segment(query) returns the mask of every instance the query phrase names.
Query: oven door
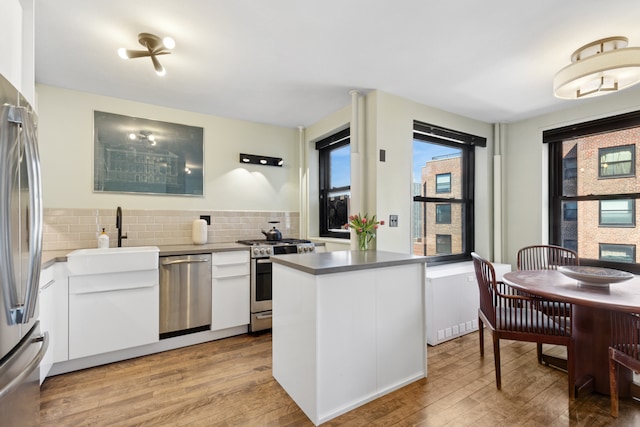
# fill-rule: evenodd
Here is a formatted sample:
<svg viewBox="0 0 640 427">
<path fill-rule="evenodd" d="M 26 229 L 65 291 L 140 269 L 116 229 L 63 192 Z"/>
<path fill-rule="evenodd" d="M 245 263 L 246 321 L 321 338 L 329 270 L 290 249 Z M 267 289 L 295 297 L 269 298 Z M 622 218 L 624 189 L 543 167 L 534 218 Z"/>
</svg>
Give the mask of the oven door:
<svg viewBox="0 0 640 427">
<path fill-rule="evenodd" d="M 272 263 L 269 258 L 261 258 L 257 259 L 253 259 L 251 265 L 251 312 L 254 313 L 266 311 L 270 311 L 272 308 Z"/>
</svg>

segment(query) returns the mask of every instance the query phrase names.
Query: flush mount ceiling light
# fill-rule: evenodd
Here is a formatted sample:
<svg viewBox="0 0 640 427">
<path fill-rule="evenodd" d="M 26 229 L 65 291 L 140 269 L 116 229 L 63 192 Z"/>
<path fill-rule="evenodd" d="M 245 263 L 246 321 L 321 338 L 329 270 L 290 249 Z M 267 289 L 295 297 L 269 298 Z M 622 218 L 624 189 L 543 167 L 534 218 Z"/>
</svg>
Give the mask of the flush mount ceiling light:
<svg viewBox="0 0 640 427">
<path fill-rule="evenodd" d="M 147 50 L 132 50 L 121 48 L 118 51 L 119 56 L 124 59 L 130 59 L 144 57 L 150 57 L 156 72 L 159 76 L 163 76 L 167 73 L 165 69 L 158 61 L 157 56 L 172 53 L 168 50 L 175 48 L 175 41 L 170 37 L 161 38 L 155 35 L 148 33 L 140 33 L 138 36 L 138 41 Z"/>
<path fill-rule="evenodd" d="M 240 153 L 239 157 L 240 163 L 256 164 L 261 165 L 283 167 L 283 159 L 274 157 L 265 156 Z"/>
<path fill-rule="evenodd" d="M 640 82 L 640 48 L 627 48 L 628 38 L 617 36 L 598 40 L 581 47 L 571 55 L 571 64 L 560 70 L 554 77 L 554 95 L 559 98 L 568 99 L 574 99 L 598 96 L 628 88 Z"/>
<path fill-rule="evenodd" d="M 146 131 L 142 130 L 137 134 L 132 132 L 127 135 L 128 139 L 142 143 L 147 143 L 152 146 L 156 146 L 155 136 L 150 131 Z"/>
</svg>

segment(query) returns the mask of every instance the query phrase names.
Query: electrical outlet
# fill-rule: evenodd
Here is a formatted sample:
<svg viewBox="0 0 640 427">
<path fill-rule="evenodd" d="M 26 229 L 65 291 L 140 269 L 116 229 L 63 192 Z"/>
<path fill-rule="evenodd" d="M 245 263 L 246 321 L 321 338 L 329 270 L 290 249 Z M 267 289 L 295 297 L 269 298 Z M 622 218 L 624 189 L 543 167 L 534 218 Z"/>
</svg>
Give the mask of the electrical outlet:
<svg viewBox="0 0 640 427">
<path fill-rule="evenodd" d="M 200 215 L 200 219 L 205 220 L 207 224 L 207 225 L 211 225 L 211 219 L 210 215 Z"/>
<path fill-rule="evenodd" d="M 389 218 L 389 227 L 398 227 L 398 215 L 390 215 Z"/>
</svg>

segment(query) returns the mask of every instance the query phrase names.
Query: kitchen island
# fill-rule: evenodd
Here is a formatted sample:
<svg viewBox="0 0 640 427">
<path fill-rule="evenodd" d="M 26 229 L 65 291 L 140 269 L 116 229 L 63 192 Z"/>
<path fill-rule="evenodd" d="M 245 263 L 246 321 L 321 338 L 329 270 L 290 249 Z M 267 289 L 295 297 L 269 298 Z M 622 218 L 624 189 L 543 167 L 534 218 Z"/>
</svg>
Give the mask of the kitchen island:
<svg viewBox="0 0 640 427">
<path fill-rule="evenodd" d="M 339 251 L 335 252 L 280 255 L 271 257 L 273 264 L 273 376 L 311 420 L 317 425 L 401 387 L 426 376 L 425 279 L 425 257 L 379 251 Z"/>
</svg>

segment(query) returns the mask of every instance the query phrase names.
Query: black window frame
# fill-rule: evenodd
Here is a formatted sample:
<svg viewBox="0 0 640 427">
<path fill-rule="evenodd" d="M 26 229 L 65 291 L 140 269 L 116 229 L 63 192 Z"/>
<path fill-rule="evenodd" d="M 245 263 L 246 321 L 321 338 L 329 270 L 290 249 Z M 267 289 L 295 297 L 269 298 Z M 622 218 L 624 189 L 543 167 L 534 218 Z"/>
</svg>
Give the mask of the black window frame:
<svg viewBox="0 0 640 427">
<path fill-rule="evenodd" d="M 426 142 L 439 144 L 457 148 L 462 150 L 462 166 L 463 174 L 461 184 L 462 198 L 413 196 L 413 201 L 424 203 L 424 211 L 428 203 L 436 203 L 443 202 L 461 205 L 464 221 L 462 229 L 462 241 L 463 251 L 457 254 L 428 256 L 427 261 L 428 266 L 471 260 L 471 253 L 474 249 L 475 221 L 474 215 L 475 177 L 475 147 L 486 147 L 486 138 L 445 128 L 439 126 L 418 121 L 414 121 L 414 128 L 413 139 Z M 426 231 L 422 232 L 426 237 Z"/>
<path fill-rule="evenodd" d="M 598 134 L 612 132 L 631 128 L 640 127 L 640 111 L 632 112 L 549 130 L 543 132 L 543 143 L 548 144 L 549 180 L 548 186 L 549 200 L 549 244 L 562 245 L 562 204 L 567 201 L 585 201 L 623 199 L 640 199 L 640 193 L 608 194 L 600 195 L 564 196 L 562 192 L 563 188 L 563 161 L 562 143 L 569 140 Z M 623 270 L 636 274 L 640 274 L 640 263 L 631 264 L 597 259 L 589 259 L 582 257 L 578 253 L 580 265 L 597 266 Z M 599 166 L 600 156 L 597 160 Z M 621 178 L 619 175 L 614 178 Z"/>
<path fill-rule="evenodd" d="M 316 150 L 318 150 L 319 166 L 319 237 L 324 237 L 344 239 L 350 239 L 350 234 L 348 230 L 342 231 L 333 231 L 329 227 L 329 215 L 331 199 L 329 194 L 346 191 L 350 191 L 350 186 L 335 188 L 330 188 L 331 168 L 330 159 L 332 151 L 350 145 L 350 128 L 348 127 L 316 142 Z M 347 211 L 347 218 L 345 225 L 348 220 L 348 208 Z"/>
</svg>

